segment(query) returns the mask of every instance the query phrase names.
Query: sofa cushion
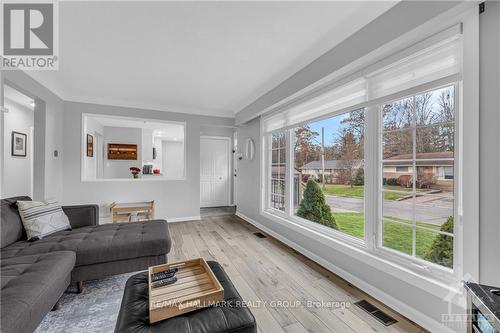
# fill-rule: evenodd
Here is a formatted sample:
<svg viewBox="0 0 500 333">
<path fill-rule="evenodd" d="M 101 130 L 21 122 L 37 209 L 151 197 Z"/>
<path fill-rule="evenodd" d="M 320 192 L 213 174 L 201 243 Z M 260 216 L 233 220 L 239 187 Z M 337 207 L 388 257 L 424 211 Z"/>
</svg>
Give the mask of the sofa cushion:
<svg viewBox="0 0 500 333">
<path fill-rule="evenodd" d="M 61 251 L 50 253 L 15 257 L 7 259 L 2 259 L 0 271 L 1 283 L 1 332 L 32 332 L 38 325 L 48 311 L 52 308 L 69 284 L 71 272 L 75 263 L 75 253 L 68 251 Z"/>
<path fill-rule="evenodd" d="M 43 202 L 18 200 L 17 203 L 18 210 L 22 220 L 24 228 L 26 232 L 28 240 L 39 239 L 43 238 L 58 231 L 72 229 L 68 218 L 57 201 L 49 201 Z"/>
<path fill-rule="evenodd" d="M 148 283 L 148 273 L 144 272 L 131 276 L 127 281 L 114 333 L 173 333 L 177 332 L 190 333 L 257 333 L 256 321 L 250 310 L 243 303 L 241 297 L 220 264 L 213 261 L 207 261 L 209 265 L 224 289 L 224 301 L 217 306 L 201 309 L 158 322 L 152 325 L 149 324 Z"/>
<path fill-rule="evenodd" d="M 1 234 L 1 248 L 8 246 L 15 242 L 19 240 L 23 237 L 24 230 L 22 222 L 18 212 L 17 206 L 16 204 L 18 200 L 28 201 L 32 199 L 26 196 L 21 196 L 19 197 L 14 197 L 1 200 L 0 205 Z"/>
<path fill-rule="evenodd" d="M 170 241 L 167 222 L 163 220 L 140 222 L 107 224 L 96 226 L 90 226 L 57 232 L 42 239 L 31 242 L 25 241 L 17 242 L 1 250 L 2 259 L 17 256 L 68 250 L 76 252 L 76 265 L 80 266 L 112 261 L 167 254 L 170 249 Z"/>
</svg>

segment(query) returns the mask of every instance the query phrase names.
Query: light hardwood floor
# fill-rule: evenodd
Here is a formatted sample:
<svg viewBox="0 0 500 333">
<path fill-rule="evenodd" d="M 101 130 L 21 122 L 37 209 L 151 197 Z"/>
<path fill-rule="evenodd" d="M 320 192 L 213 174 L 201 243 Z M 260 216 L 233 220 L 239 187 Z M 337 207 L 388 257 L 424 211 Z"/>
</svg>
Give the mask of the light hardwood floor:
<svg viewBox="0 0 500 333">
<path fill-rule="evenodd" d="M 252 233 L 260 231 L 237 216 L 206 217 L 199 221 L 175 223 L 169 225 L 172 241 L 172 249 L 168 256 L 169 262 L 173 262 L 198 257 L 217 261 L 224 267 L 243 299 L 251 304 L 251 310 L 257 321 L 259 332 L 268 333 L 337 332 L 342 333 L 365 332 L 426 332 L 397 313 L 389 309 L 340 278 L 270 236 L 259 238 Z M 398 321 L 387 328 L 352 303 L 361 299 L 365 299 L 378 306 Z M 322 302 L 326 305 L 337 305 L 328 302 L 342 302 L 351 306 L 339 307 L 321 307 L 307 306 L 314 302 Z"/>
</svg>

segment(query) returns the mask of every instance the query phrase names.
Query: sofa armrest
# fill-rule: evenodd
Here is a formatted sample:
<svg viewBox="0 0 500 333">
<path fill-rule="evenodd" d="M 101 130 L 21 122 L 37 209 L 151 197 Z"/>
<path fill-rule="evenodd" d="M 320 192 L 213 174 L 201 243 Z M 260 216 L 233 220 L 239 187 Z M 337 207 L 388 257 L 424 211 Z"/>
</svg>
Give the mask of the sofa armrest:
<svg viewBox="0 0 500 333">
<path fill-rule="evenodd" d="M 64 212 L 68 217 L 72 228 L 81 228 L 79 227 L 98 225 L 99 217 L 99 205 L 75 205 L 73 206 L 63 206 L 62 208 Z"/>
</svg>

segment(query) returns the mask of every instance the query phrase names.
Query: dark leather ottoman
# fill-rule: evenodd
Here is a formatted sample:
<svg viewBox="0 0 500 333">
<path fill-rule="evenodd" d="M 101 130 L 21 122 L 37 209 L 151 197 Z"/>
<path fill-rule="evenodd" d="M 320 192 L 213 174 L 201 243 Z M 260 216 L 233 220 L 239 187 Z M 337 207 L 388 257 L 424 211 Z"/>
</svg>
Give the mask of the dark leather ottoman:
<svg viewBox="0 0 500 333">
<path fill-rule="evenodd" d="M 216 262 L 208 260 L 208 264 L 223 287 L 225 301 L 221 305 L 202 309 L 149 325 L 148 278 L 146 271 L 132 276 L 127 281 L 115 329 L 115 333 L 206 333 L 225 333 L 232 332 L 253 333 L 257 332 L 255 318 L 247 307 L 242 306 L 242 300 L 234 286 L 221 266 Z"/>
</svg>

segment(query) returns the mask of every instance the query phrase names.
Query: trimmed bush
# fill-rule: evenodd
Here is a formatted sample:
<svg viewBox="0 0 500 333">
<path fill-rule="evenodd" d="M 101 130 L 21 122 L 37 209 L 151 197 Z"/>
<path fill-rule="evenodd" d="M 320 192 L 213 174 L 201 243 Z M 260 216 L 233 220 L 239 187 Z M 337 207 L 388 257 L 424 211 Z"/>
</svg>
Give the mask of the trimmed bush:
<svg viewBox="0 0 500 333">
<path fill-rule="evenodd" d="M 392 186 L 398 186 L 399 184 L 397 179 L 395 178 L 386 178 L 385 185 Z"/>
<path fill-rule="evenodd" d="M 364 185 L 364 169 L 358 169 L 356 173 L 355 174 L 353 181 L 353 185 L 358 186 L 360 186 Z"/>
<path fill-rule="evenodd" d="M 452 268 L 453 266 L 453 237 L 446 235 L 439 234 L 437 235 L 428 251 L 424 256 L 424 259 L 436 263 Z M 445 223 L 441 226 L 440 231 L 451 233 L 453 233 L 454 223 L 453 216 L 450 216 Z"/>
<path fill-rule="evenodd" d="M 303 198 L 298 209 L 297 214 L 299 217 L 328 226 L 335 229 L 338 229 L 336 222 L 331 212 L 330 206 L 326 203 L 324 195 L 319 185 L 313 180 L 309 180 L 307 184 L 303 194 Z"/>
</svg>

